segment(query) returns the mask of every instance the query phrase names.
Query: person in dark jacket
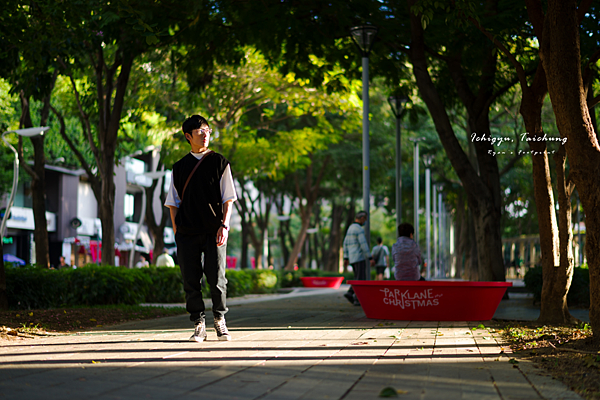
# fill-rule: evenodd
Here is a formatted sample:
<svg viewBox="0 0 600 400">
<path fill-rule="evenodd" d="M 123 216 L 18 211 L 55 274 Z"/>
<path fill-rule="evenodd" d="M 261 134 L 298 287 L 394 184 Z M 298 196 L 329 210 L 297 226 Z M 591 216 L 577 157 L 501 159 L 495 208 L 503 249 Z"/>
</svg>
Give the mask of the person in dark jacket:
<svg viewBox="0 0 600 400">
<path fill-rule="evenodd" d="M 225 315 L 228 310 L 226 303 L 227 280 L 225 276 L 226 266 L 226 247 L 233 204 L 237 199 L 229 161 L 223 156 L 208 149 L 210 138 L 212 132 L 206 119 L 198 115 L 193 115 L 183 123 L 182 128 L 185 137 L 191 147 L 191 151 L 173 166 L 171 185 L 164 205 L 169 207 L 177 248 L 177 255 L 184 282 L 184 289 L 186 296 L 186 309 L 195 325 L 195 330 L 189 341 L 203 342 L 207 337 L 205 318 L 205 306 L 202 296 L 202 276 L 205 275 L 210 288 L 215 331 L 219 340 L 232 340 L 226 325 Z"/>
</svg>

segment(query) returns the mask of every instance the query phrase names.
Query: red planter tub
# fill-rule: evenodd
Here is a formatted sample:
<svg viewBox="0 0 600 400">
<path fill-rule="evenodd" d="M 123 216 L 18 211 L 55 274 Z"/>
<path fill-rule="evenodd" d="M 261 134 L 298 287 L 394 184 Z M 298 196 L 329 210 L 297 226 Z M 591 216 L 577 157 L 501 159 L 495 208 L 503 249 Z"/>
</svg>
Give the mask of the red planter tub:
<svg viewBox="0 0 600 400">
<path fill-rule="evenodd" d="M 351 280 L 347 282 L 352 285 L 359 301 L 367 317 L 375 319 L 403 320 L 444 321 L 464 321 L 491 320 L 507 288 L 512 286 L 512 282 L 476 282 L 454 281 L 361 281 Z"/>
<path fill-rule="evenodd" d="M 339 277 L 301 277 L 302 282 L 304 287 L 322 287 L 338 289 L 340 286 L 344 278 L 343 275 Z"/>
</svg>

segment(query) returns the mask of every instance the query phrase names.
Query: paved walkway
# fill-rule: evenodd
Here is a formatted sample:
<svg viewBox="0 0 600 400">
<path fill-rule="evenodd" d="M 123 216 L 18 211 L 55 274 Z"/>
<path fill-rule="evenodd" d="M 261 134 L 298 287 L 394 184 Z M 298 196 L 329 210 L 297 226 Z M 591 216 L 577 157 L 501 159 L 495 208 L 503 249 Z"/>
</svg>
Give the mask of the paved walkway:
<svg viewBox="0 0 600 400">
<path fill-rule="evenodd" d="M 0 348 L 0 399 L 232 399 L 336 399 L 357 400 L 376 399 L 383 388 L 391 386 L 405 399 L 581 399 L 560 383 L 541 375 L 527 361 L 512 365 L 509 347 L 503 345 L 500 335 L 489 327 L 490 321 L 454 322 L 386 321 L 366 319 L 360 307 L 351 306 L 343 297 L 344 288 L 296 291 L 292 294 L 258 298 L 231 301 L 227 319 L 234 341 L 218 342 L 213 329 L 209 329 L 208 340 L 201 344 L 187 341 L 192 331 L 187 315 L 123 324 L 105 330 L 76 335 L 48 337 L 21 342 L 3 342 Z"/>
</svg>

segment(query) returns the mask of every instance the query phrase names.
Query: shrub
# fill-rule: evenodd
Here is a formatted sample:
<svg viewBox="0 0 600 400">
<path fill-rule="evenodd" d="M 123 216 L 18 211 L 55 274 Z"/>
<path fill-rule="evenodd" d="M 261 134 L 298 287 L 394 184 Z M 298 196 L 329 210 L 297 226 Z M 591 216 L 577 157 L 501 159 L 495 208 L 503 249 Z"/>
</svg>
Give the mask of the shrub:
<svg viewBox="0 0 600 400">
<path fill-rule="evenodd" d="M 14 309 L 39 309 L 81 305 L 135 304 L 149 301 L 158 302 L 170 302 L 174 300 L 180 303 L 183 299 L 180 270 L 173 268 L 169 272 L 159 268 L 141 269 L 128 269 L 123 267 L 101 266 L 93 264 L 74 269 L 49 270 L 44 268 L 28 267 L 6 269 L 7 293 L 9 300 L 9 306 Z"/>
<path fill-rule="evenodd" d="M 576 306 L 589 307 L 590 303 L 589 284 L 589 269 L 580 267 L 574 268 L 573 279 L 567 297 L 567 302 L 568 306 Z M 539 302 L 541 299 L 543 280 L 542 266 L 537 266 L 528 270 L 524 277 L 524 281 L 526 288 L 534 295 L 534 302 Z"/>
<path fill-rule="evenodd" d="M 252 278 L 249 273 L 245 270 L 236 270 L 228 269 L 226 272 L 226 277 L 228 281 L 227 288 L 227 293 L 228 297 L 235 297 L 242 296 L 246 294 L 250 293 L 253 285 Z"/>
<path fill-rule="evenodd" d="M 185 302 L 185 294 L 183 290 L 182 278 L 180 269 L 176 267 L 157 267 L 152 266 L 140 270 L 148 275 L 151 280 L 151 285 L 146 296 L 146 302 L 155 303 L 180 303 Z"/>
<path fill-rule="evenodd" d="M 266 293 L 274 293 L 280 288 L 279 281 L 279 276 L 275 271 L 271 270 L 248 270 L 247 273 L 249 273 L 252 281 L 251 293 L 263 294 Z"/>
</svg>

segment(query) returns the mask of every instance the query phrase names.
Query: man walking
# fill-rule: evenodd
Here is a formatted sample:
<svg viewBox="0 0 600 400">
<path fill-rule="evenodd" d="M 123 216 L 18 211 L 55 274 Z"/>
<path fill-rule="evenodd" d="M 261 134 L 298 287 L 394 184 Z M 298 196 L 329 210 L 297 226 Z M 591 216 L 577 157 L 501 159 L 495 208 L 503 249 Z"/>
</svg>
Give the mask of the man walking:
<svg viewBox="0 0 600 400">
<path fill-rule="evenodd" d="M 237 199 L 229 162 L 225 157 L 208 149 L 209 140 L 212 132 L 206 119 L 198 115 L 193 115 L 183 123 L 182 128 L 185 137 L 191 147 L 191 152 L 174 164 L 170 188 L 165 205 L 170 208 L 170 213 L 177 246 L 177 256 L 183 278 L 186 297 L 186 309 L 195 325 L 195 330 L 189 341 L 203 342 L 206 338 L 205 305 L 202 296 L 202 278 L 204 274 L 210 287 L 215 330 L 219 340 L 232 340 L 225 322 L 227 281 L 225 276 L 226 266 L 226 246 L 233 203 Z"/>
<path fill-rule="evenodd" d="M 374 261 L 370 255 L 369 247 L 364 232 L 363 226 L 367 220 L 368 216 L 367 211 L 360 211 L 356 214 L 354 222 L 349 227 L 343 242 L 343 248 L 344 268 L 346 269 L 349 263 L 352 267 L 355 280 L 367 280 L 367 260 L 369 260 L 371 266 L 374 266 Z M 360 304 L 355 295 L 353 288 L 351 287 L 344 295 L 352 304 L 359 306 Z"/>
</svg>

